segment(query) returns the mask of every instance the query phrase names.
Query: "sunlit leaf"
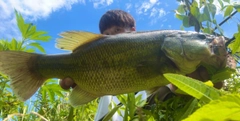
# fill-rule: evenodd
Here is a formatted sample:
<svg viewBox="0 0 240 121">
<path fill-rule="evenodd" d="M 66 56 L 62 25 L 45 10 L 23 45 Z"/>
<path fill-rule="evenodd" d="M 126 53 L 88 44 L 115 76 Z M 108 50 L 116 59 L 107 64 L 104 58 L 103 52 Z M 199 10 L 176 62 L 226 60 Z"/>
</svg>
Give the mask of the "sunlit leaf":
<svg viewBox="0 0 240 121">
<path fill-rule="evenodd" d="M 231 42 L 228 47 L 231 49 L 232 53 L 233 54 L 234 54 L 239 51 L 240 51 L 240 33 L 236 33 L 234 34 L 235 40 L 232 44 Z"/>
<path fill-rule="evenodd" d="M 194 6 L 191 6 L 190 9 L 191 14 L 195 17 L 198 18 L 200 13 L 199 10 L 199 8 Z"/>
<path fill-rule="evenodd" d="M 211 103 L 205 105 L 201 108 L 199 109 L 187 118 L 188 119 L 182 120 L 185 121 L 222 121 L 239 121 L 240 119 L 240 95 L 238 94 L 234 94 L 230 95 L 226 95 L 222 97 L 221 96 L 218 100 L 214 100 L 210 102 Z"/>
<path fill-rule="evenodd" d="M 191 5 L 192 6 L 194 7 L 198 7 L 198 3 L 194 0 Z"/>
<path fill-rule="evenodd" d="M 126 96 L 123 94 L 119 95 L 117 95 L 118 100 L 124 105 L 127 105 Z"/>
<path fill-rule="evenodd" d="M 179 14 L 176 13 L 175 15 L 177 19 L 178 17 L 179 20 L 183 20 L 185 18 L 183 17 L 187 17 L 186 16 Z"/>
<path fill-rule="evenodd" d="M 12 51 L 13 50 L 17 50 L 17 41 L 13 38 L 11 42 Z"/>
<path fill-rule="evenodd" d="M 38 43 L 31 43 L 27 45 L 30 46 L 37 48 L 39 50 L 41 51 L 39 52 L 46 53 L 43 47 Z"/>
<path fill-rule="evenodd" d="M 226 17 L 230 15 L 231 15 L 231 14 L 233 10 L 233 6 L 231 5 L 227 6 L 227 7 L 224 13 L 224 17 Z"/>
<path fill-rule="evenodd" d="M 164 77 L 168 79 L 171 83 L 177 86 L 178 88 L 192 96 L 198 99 L 200 99 L 207 102 L 212 100 L 217 99 L 220 97 L 220 92 L 212 87 L 206 85 L 202 82 L 199 81 L 182 75 L 174 74 L 164 74 Z"/>
<path fill-rule="evenodd" d="M 135 109 L 135 94 L 133 93 L 129 93 L 127 94 L 128 96 L 128 101 L 127 106 L 129 110 L 129 115 L 131 119 L 134 117 Z"/>
<path fill-rule="evenodd" d="M 47 42 L 45 41 L 50 41 L 48 40 L 52 37 L 44 35 L 48 33 L 44 31 L 37 31 L 32 35 L 31 35 L 29 39 L 34 40 L 38 40 Z"/>
<path fill-rule="evenodd" d="M 109 121 L 120 107 L 122 106 L 120 105 L 119 105 L 115 107 L 108 113 L 106 115 L 103 119 L 102 121 Z"/>
<path fill-rule="evenodd" d="M 24 20 L 20 13 L 18 13 L 15 9 L 15 14 L 17 22 L 18 27 L 21 33 L 24 33 Z"/>
<path fill-rule="evenodd" d="M 27 37 L 31 36 L 32 35 L 36 32 L 36 26 L 31 26 L 31 28 L 29 29 L 27 33 Z"/>
<path fill-rule="evenodd" d="M 176 11 L 179 13 L 183 14 L 185 11 L 185 9 L 186 5 L 182 4 L 180 5 L 179 5 Z"/>
</svg>

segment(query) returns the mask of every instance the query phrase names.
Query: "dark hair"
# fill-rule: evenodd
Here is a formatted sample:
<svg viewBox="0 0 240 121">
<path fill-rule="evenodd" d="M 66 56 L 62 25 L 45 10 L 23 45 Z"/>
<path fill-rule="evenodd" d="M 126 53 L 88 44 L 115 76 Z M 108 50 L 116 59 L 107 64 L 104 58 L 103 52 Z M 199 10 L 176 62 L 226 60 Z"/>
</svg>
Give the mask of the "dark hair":
<svg viewBox="0 0 240 121">
<path fill-rule="evenodd" d="M 99 24 L 99 28 L 101 33 L 102 33 L 107 29 L 113 26 L 124 27 L 128 27 L 130 28 L 135 27 L 135 21 L 133 17 L 128 13 L 124 11 L 120 10 L 110 10 L 106 12 L 101 18 Z"/>
</svg>

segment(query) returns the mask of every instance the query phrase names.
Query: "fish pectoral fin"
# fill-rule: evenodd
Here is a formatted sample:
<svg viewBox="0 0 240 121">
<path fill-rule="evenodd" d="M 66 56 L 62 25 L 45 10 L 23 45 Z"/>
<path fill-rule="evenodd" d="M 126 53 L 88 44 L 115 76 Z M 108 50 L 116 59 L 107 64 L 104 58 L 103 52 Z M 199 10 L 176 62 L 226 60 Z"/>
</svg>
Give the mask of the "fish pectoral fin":
<svg viewBox="0 0 240 121">
<path fill-rule="evenodd" d="M 58 38 L 57 40 L 56 47 L 60 49 L 69 50 L 73 51 L 79 47 L 81 45 L 85 45 L 83 44 L 89 43 L 93 41 L 97 40 L 105 36 L 101 34 L 96 34 L 88 32 L 80 31 L 67 31 L 69 32 L 64 32 L 59 35 L 63 38 Z"/>
<path fill-rule="evenodd" d="M 97 98 L 98 96 L 99 98 L 99 96 L 89 93 L 83 90 L 78 86 L 74 87 L 69 97 L 70 103 L 73 107 L 74 107 L 85 104 Z"/>
</svg>

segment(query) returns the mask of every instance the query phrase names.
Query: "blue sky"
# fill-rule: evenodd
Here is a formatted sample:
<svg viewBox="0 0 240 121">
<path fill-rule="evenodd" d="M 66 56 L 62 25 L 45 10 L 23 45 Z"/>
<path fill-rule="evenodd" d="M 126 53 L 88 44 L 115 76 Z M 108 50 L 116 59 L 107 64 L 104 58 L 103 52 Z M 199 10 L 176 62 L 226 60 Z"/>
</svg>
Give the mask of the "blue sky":
<svg viewBox="0 0 240 121">
<path fill-rule="evenodd" d="M 175 0 L 0 0 L 0 39 L 11 39 L 12 37 L 20 39 L 20 34 L 17 28 L 14 13 L 14 8 L 18 10 L 22 14 L 26 21 L 37 25 L 37 29 L 47 31 L 52 38 L 49 42 L 41 43 L 49 55 L 50 54 L 55 54 L 65 52 L 58 49 L 54 46 L 56 38 L 59 38 L 58 34 L 64 31 L 77 30 L 87 31 L 97 33 L 99 33 L 98 25 L 100 17 L 108 10 L 115 9 L 121 9 L 128 12 L 135 18 L 136 22 L 136 26 L 137 31 L 153 30 L 168 29 L 180 29 L 182 22 L 175 17 L 174 11 L 180 3 Z M 239 13 L 237 15 L 223 26 L 224 31 L 226 36 L 232 37 L 232 34 L 237 31 L 237 25 L 240 21 L 240 17 Z M 218 8 L 217 17 L 217 21 L 220 22 L 223 20 L 223 15 Z M 239 0 L 231 0 L 234 2 Z M 190 28 L 189 31 L 194 29 Z"/>
</svg>

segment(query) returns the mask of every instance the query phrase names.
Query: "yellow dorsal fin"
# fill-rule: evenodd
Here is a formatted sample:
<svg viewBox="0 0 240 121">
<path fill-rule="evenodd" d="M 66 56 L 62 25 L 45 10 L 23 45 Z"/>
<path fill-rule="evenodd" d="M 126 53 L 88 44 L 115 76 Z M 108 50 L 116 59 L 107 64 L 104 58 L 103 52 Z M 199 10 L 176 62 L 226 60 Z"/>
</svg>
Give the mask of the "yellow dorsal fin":
<svg viewBox="0 0 240 121">
<path fill-rule="evenodd" d="M 67 31 L 69 32 L 64 32 L 59 35 L 63 38 L 58 38 L 57 40 L 56 47 L 60 49 L 69 50 L 73 51 L 81 45 L 97 40 L 103 37 L 103 35 L 101 34 L 96 34 L 88 32 L 80 31 Z"/>
</svg>

